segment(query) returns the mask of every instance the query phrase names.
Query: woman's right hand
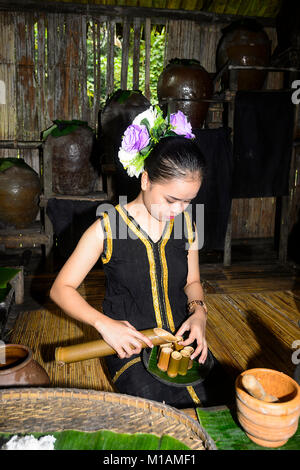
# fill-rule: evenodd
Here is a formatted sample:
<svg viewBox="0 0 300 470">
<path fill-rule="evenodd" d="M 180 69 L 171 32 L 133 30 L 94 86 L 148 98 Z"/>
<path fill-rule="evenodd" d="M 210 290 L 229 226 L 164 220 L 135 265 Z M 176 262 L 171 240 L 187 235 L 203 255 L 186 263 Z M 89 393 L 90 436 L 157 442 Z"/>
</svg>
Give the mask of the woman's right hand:
<svg viewBox="0 0 300 470">
<path fill-rule="evenodd" d="M 128 358 L 135 354 L 139 354 L 142 349 L 142 342 L 146 343 L 151 348 L 154 346 L 150 339 L 137 330 L 127 321 L 118 321 L 108 317 L 103 321 L 98 321 L 95 325 L 95 327 L 102 337 L 117 353 L 120 359 Z"/>
</svg>

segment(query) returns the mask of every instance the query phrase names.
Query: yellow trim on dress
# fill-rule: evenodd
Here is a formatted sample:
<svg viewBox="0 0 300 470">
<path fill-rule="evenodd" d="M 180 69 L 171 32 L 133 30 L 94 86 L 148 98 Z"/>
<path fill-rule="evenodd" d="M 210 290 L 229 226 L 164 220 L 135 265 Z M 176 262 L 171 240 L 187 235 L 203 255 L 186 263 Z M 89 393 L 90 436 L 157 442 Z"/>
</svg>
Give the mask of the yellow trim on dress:
<svg viewBox="0 0 300 470">
<path fill-rule="evenodd" d="M 125 222 L 144 244 L 146 247 L 150 270 L 149 271 L 151 282 L 153 305 L 156 319 L 157 327 L 162 328 L 162 319 L 159 304 L 158 292 L 158 288 L 157 284 L 156 277 L 155 261 L 153 251 L 150 243 L 142 233 L 138 229 L 127 216 L 120 205 L 117 205 L 116 208 Z"/>
<path fill-rule="evenodd" d="M 194 242 L 195 238 L 192 226 L 192 224 L 189 213 L 185 211 L 184 210 L 184 214 L 186 222 L 188 233 L 188 241 L 190 245 Z"/>
<path fill-rule="evenodd" d="M 113 383 L 115 383 L 123 372 L 125 372 L 128 368 L 137 363 L 141 361 L 141 358 L 139 357 L 137 357 L 128 362 L 120 369 L 116 372 L 112 380 Z"/>
<path fill-rule="evenodd" d="M 201 404 L 201 400 L 198 397 L 193 387 L 191 386 L 187 386 L 186 388 L 189 393 L 195 404 Z"/>
<path fill-rule="evenodd" d="M 165 253 L 165 248 L 166 244 L 170 237 L 170 235 L 172 231 L 174 223 L 173 219 L 170 223 L 168 230 L 165 235 L 161 244 L 160 248 L 161 260 L 162 262 L 163 276 L 164 296 L 165 300 L 166 312 L 168 320 L 169 325 L 172 332 L 175 332 L 175 327 L 168 295 L 168 268 Z"/>
<path fill-rule="evenodd" d="M 106 234 L 106 252 L 101 255 L 101 259 L 104 264 L 108 263 L 110 261 L 112 254 L 113 243 L 112 240 L 112 231 L 111 229 L 109 217 L 107 213 L 100 213 L 103 217 L 104 227 Z"/>
</svg>

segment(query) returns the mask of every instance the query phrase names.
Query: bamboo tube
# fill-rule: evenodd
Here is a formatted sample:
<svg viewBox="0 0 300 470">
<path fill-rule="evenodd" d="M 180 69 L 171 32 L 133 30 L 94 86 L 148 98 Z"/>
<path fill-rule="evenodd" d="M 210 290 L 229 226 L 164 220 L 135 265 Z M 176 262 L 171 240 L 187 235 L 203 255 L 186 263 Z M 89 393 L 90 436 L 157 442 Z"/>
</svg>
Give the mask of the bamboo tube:
<svg viewBox="0 0 300 470">
<path fill-rule="evenodd" d="M 192 354 L 188 351 L 183 349 L 181 352 L 182 357 L 179 364 L 178 370 L 178 374 L 182 376 L 184 376 L 187 374 L 189 362 L 190 360 L 190 354 Z"/>
<path fill-rule="evenodd" d="M 183 350 L 184 346 L 183 345 L 179 345 L 178 342 L 174 342 L 174 346 L 175 350 L 179 352 L 179 351 Z"/>
<path fill-rule="evenodd" d="M 182 357 L 181 353 L 177 351 L 173 351 L 171 355 L 167 371 L 168 376 L 172 378 L 174 378 L 177 376 L 178 372 L 179 364 Z"/>
<path fill-rule="evenodd" d="M 81 361 L 116 354 L 116 351 L 112 348 L 102 339 L 94 341 L 71 346 L 55 348 L 55 360 L 61 364 Z M 140 332 L 148 337 L 152 341 L 153 345 L 159 345 L 170 341 L 171 342 L 179 341 L 180 339 L 167 331 L 160 328 L 155 328 L 153 329 L 144 330 Z M 142 349 L 149 346 L 142 342 Z"/>
<path fill-rule="evenodd" d="M 166 372 L 168 368 L 170 357 L 173 351 L 174 350 L 170 347 L 166 347 L 161 350 L 158 363 L 157 362 L 157 366 L 161 371 Z"/>
<path fill-rule="evenodd" d="M 160 345 L 159 344 L 158 358 L 159 360 L 160 354 L 163 348 L 172 348 L 173 343 L 169 342 L 168 343 L 164 343 Z"/>
<path fill-rule="evenodd" d="M 185 347 L 184 347 L 183 351 L 187 351 L 190 353 L 190 357 L 194 351 L 194 348 L 191 346 L 187 346 Z M 188 370 L 190 370 L 193 366 L 193 360 L 189 359 Z"/>
</svg>

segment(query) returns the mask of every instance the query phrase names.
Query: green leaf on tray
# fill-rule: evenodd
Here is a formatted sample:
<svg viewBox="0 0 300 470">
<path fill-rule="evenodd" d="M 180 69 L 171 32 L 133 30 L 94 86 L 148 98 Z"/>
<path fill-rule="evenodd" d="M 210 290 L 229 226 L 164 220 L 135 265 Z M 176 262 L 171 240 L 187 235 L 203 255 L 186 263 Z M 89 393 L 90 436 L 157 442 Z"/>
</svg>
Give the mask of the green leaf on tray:
<svg viewBox="0 0 300 470">
<path fill-rule="evenodd" d="M 294 436 L 292 436 L 284 446 L 276 448 L 268 448 L 260 446 L 251 441 L 238 423 L 234 410 L 230 411 L 228 408 L 219 410 L 210 410 L 202 408 L 197 408 L 197 413 L 200 424 L 207 432 L 216 444 L 217 449 L 222 450 L 300 450 L 300 428 L 298 425 L 298 429 Z"/>
<path fill-rule="evenodd" d="M 88 432 L 73 430 L 65 430 L 65 431 L 42 433 L 26 433 L 32 435 L 37 438 L 48 435 L 52 435 L 56 438 L 55 445 L 55 450 L 189 450 L 188 446 L 173 437 L 166 435 L 160 437 L 153 434 L 148 434 L 138 433 L 132 434 L 118 433 L 108 430 L 104 430 L 93 432 Z M 11 438 L 15 434 L 0 433 L 0 447 Z"/>
<path fill-rule="evenodd" d="M 159 378 L 163 380 L 167 381 L 171 383 L 182 384 L 182 385 L 192 383 L 200 379 L 201 378 L 200 371 L 200 367 L 201 367 L 197 361 L 193 361 L 193 367 L 186 372 L 188 373 L 184 376 L 178 375 L 174 378 L 169 377 L 166 372 L 161 371 L 157 366 L 157 361 L 158 347 L 154 346 L 151 352 L 148 364 L 148 370 L 154 374 Z"/>
</svg>

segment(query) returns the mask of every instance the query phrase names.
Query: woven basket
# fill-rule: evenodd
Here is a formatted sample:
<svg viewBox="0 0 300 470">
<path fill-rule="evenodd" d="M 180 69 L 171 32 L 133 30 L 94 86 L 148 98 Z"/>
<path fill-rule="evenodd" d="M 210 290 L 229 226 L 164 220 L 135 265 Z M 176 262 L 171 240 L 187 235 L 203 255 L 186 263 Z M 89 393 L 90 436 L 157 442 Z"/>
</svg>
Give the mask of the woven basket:
<svg viewBox="0 0 300 470">
<path fill-rule="evenodd" d="M 181 441 L 194 450 L 215 450 L 216 446 L 205 430 L 193 419 L 184 413 L 169 406 L 153 401 L 131 396 L 114 393 L 89 390 L 54 388 L 15 388 L 0 390 L 0 432 L 17 433 L 24 433 L 40 432 L 45 433 L 73 429 L 83 431 L 95 431 L 103 429 L 124 433 L 152 433 L 160 437 L 167 434 Z"/>
</svg>

